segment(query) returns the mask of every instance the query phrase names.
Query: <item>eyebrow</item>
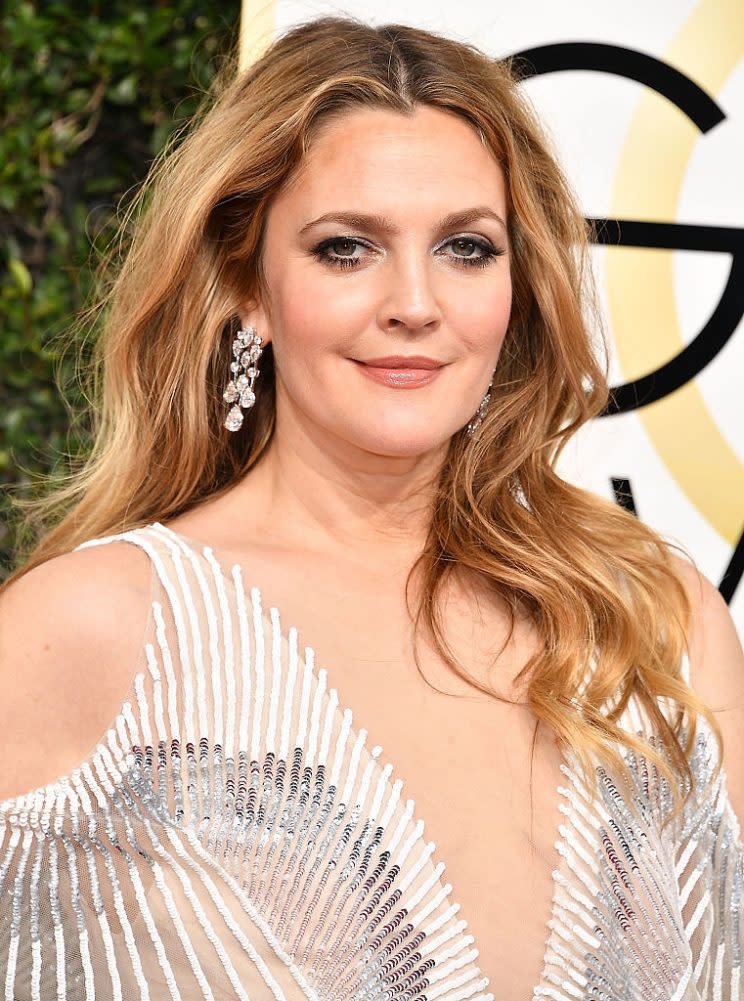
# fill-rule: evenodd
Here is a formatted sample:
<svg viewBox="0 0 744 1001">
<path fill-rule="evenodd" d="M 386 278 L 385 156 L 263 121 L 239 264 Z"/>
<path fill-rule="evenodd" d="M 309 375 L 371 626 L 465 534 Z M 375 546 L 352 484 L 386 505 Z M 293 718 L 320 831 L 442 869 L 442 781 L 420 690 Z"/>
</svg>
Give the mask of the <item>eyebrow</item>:
<svg viewBox="0 0 744 1001">
<path fill-rule="evenodd" d="M 401 231 L 390 219 L 382 215 L 361 213 L 353 211 L 333 211 L 322 215 L 302 226 L 298 235 L 302 235 L 312 228 L 324 222 L 336 222 L 360 229 L 376 232 L 388 236 L 396 236 Z M 506 231 L 506 225 L 500 215 L 487 206 L 477 206 L 453 212 L 444 217 L 437 226 L 437 233 L 454 228 L 463 228 L 481 219 L 491 219 L 497 221 Z"/>
</svg>

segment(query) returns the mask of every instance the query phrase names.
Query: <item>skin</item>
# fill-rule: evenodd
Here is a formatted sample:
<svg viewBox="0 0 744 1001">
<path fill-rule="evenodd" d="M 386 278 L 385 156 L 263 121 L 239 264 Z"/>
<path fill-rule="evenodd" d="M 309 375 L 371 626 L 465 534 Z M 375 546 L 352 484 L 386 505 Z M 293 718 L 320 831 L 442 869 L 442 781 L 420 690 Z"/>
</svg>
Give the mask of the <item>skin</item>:
<svg viewBox="0 0 744 1001">
<path fill-rule="evenodd" d="M 422 546 L 426 530 L 426 501 L 450 439 L 474 415 L 492 377 L 508 325 L 512 295 L 504 173 L 473 129 L 458 116 L 422 106 L 412 116 L 375 109 L 358 110 L 321 125 L 299 174 L 277 197 L 269 209 L 263 247 L 264 266 L 270 295 L 268 301 L 246 305 L 240 319 L 273 344 L 277 376 L 277 431 L 268 455 L 249 477 L 251 496 L 263 493 L 272 516 L 265 529 L 278 523 L 295 534 L 298 545 L 360 550 L 378 562 L 406 560 Z M 399 353 L 425 354 L 449 363 L 432 384 L 415 389 L 395 389 L 370 381 L 349 359 L 365 359 Z M 395 233 L 328 221 L 300 231 L 323 214 L 345 210 L 387 216 Z M 439 228 L 445 215 L 479 206 L 487 207 L 504 221 L 480 217 L 466 226 Z M 356 267 L 343 267 L 318 259 L 313 249 L 328 238 L 337 241 L 325 250 L 333 258 L 357 258 Z M 488 255 L 472 239 L 499 253 L 480 268 L 462 261 Z M 241 506 L 240 484 L 231 491 L 233 503 Z"/>
</svg>

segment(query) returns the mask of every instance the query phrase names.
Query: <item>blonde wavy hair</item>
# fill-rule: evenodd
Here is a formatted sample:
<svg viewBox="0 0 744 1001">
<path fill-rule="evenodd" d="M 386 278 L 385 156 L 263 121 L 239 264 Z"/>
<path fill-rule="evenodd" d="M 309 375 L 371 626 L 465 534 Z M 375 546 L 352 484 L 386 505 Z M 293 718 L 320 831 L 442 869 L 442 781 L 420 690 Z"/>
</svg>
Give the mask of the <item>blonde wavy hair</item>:
<svg viewBox="0 0 744 1001">
<path fill-rule="evenodd" d="M 588 263 L 589 228 L 525 96 L 514 63 L 489 57 L 473 46 L 406 25 L 368 26 L 348 16 L 315 19 L 283 34 L 249 69 L 237 74 L 234 59 L 225 65 L 208 100 L 186 132 L 163 153 L 121 221 L 122 238 L 102 266 L 99 297 L 81 322 L 104 317 L 86 384 L 95 439 L 89 455 L 40 498 L 16 502 L 34 539 L 26 563 L 5 582 L 88 539 L 174 517 L 229 489 L 257 462 L 271 442 L 276 415 L 272 344 L 266 345 L 256 406 L 238 434 L 224 431 L 223 385 L 239 306 L 266 291 L 261 264 L 262 229 L 271 200 L 298 169 L 320 123 L 362 107 L 388 109 L 407 116 L 422 104 L 458 115 L 473 127 L 506 175 L 514 302 L 485 420 L 474 440 L 461 431 L 452 437 L 432 507 L 428 541 L 416 564 L 424 584 L 414 621 L 425 625 L 446 663 L 479 689 L 504 701 L 456 662 L 443 635 L 438 599 L 443 583 L 457 565 L 475 573 L 509 604 L 512 630 L 517 607 L 528 610 L 542 645 L 516 678 L 530 678 L 526 698 L 538 722 L 548 725 L 591 775 L 593 754 L 611 769 L 625 771 L 623 746 L 646 756 L 670 784 L 678 811 L 694 789 L 690 759 L 699 712 L 705 716 L 722 749 L 722 736 L 712 712 L 681 678 L 680 665 L 690 626 L 691 603 L 667 543 L 622 507 L 560 479 L 553 466 L 570 437 L 605 408 L 609 397 L 607 369 L 597 362 L 589 327 L 601 329 Z M 651 742 L 626 731 L 616 722 L 634 694 L 654 724 Z M 579 686 L 596 653 L 598 663 L 584 692 Z M 660 709 L 659 698 L 676 705 L 670 720 Z"/>
</svg>

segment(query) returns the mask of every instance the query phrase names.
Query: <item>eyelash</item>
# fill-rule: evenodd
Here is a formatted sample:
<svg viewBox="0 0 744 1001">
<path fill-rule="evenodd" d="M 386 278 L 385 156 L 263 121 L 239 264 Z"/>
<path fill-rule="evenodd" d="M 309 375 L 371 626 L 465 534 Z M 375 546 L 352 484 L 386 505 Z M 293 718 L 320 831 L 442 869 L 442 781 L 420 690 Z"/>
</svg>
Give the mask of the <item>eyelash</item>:
<svg viewBox="0 0 744 1001">
<path fill-rule="evenodd" d="M 312 251 L 316 258 L 334 267 L 347 268 L 356 268 L 360 262 L 359 258 L 334 257 L 327 253 L 327 249 L 336 243 L 343 242 L 367 246 L 363 241 L 349 237 L 334 237 L 325 240 L 316 245 Z M 453 259 L 461 263 L 462 267 L 483 267 L 487 265 L 494 259 L 503 255 L 505 251 L 497 250 L 485 241 L 472 237 L 455 237 L 448 241 L 443 246 L 460 241 L 471 243 L 483 253 L 481 257 L 468 258 L 454 256 Z"/>
</svg>

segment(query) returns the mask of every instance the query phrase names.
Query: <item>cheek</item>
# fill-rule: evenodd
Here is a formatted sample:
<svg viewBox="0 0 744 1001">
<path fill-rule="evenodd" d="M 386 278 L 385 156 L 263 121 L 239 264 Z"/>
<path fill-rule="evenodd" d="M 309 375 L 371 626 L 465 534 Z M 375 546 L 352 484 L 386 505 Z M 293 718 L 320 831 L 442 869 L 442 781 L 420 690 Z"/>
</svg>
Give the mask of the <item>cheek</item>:
<svg viewBox="0 0 744 1001">
<path fill-rule="evenodd" d="M 471 350 L 477 353 L 500 347 L 504 339 L 511 314 L 512 290 L 510 282 L 506 282 L 495 290 L 481 290 L 476 294 L 458 300 L 451 313 L 456 319 L 456 331 L 461 341 L 469 346 Z"/>
<path fill-rule="evenodd" d="M 369 325 L 370 309 L 369 293 L 364 291 L 359 283 L 355 286 L 341 282 L 331 285 L 326 282 L 319 282 L 317 276 L 299 268 L 290 278 L 275 284 L 271 315 L 271 321 L 275 339 L 275 348 L 281 354 L 284 347 L 309 355 L 332 346 L 341 349 L 354 332 Z"/>
</svg>

